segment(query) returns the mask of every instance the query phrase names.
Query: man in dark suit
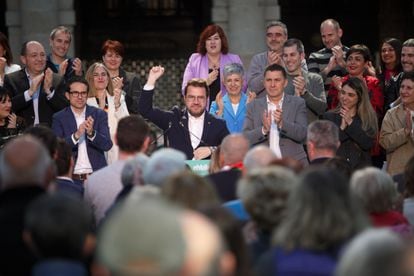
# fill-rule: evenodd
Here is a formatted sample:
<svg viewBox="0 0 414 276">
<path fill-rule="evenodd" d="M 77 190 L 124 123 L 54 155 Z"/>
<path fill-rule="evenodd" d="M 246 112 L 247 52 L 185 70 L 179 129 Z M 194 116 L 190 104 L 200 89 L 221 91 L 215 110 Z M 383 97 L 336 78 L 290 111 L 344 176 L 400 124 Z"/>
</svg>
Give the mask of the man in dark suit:
<svg viewBox="0 0 414 276">
<path fill-rule="evenodd" d="M 266 143 L 275 153 L 278 158 L 285 157 L 291 157 L 307 165 L 308 163 L 306 152 L 304 151 L 303 144 L 305 142 L 307 127 L 307 112 L 305 102 L 303 98 L 286 94 L 284 90 L 288 83 L 287 74 L 284 68 L 277 64 L 272 64 L 265 69 L 264 76 L 264 86 L 266 90 L 266 97 L 256 99 L 248 104 L 246 116 L 243 129 L 243 133 L 249 140 L 252 145 Z"/>
<path fill-rule="evenodd" d="M 332 122 L 327 120 L 317 120 L 312 123 L 308 126 L 307 135 L 307 144 L 308 156 L 311 164 L 323 164 L 328 160 L 336 156 L 336 151 L 340 145 L 339 136 L 339 130 L 337 126 Z"/>
<path fill-rule="evenodd" d="M 202 79 L 194 79 L 189 81 L 185 88 L 184 94 L 185 110 L 183 111 L 176 107 L 169 111 L 164 111 L 153 107 L 153 92 L 156 81 L 164 74 L 164 68 L 160 66 L 155 66 L 150 70 L 147 82 L 139 101 L 139 111 L 143 117 L 148 119 L 163 130 L 165 135 L 168 137 L 169 146 L 185 153 L 188 159 L 194 159 L 198 160 L 207 158 L 221 142 L 225 136 L 229 134 L 225 121 L 217 118 L 206 112 L 206 108 L 209 94 L 209 90 L 206 82 Z"/>
<path fill-rule="evenodd" d="M 88 90 L 88 83 L 85 79 L 75 76 L 67 83 L 67 90 L 65 94 L 70 103 L 70 106 L 53 115 L 52 129 L 57 136 L 63 138 L 71 147 L 75 162 L 74 171 L 72 177 L 75 181 L 83 182 L 91 173 L 107 165 L 105 157 L 105 151 L 108 151 L 113 145 L 109 134 L 108 119 L 106 112 L 97 108 L 86 105 Z"/>
<path fill-rule="evenodd" d="M 62 109 L 68 105 L 67 101 L 64 96 L 64 82 L 62 78 L 48 69 L 45 70 L 46 66 L 46 56 L 44 48 L 39 42 L 35 41 L 24 42 L 21 51 L 21 62 L 26 66 L 22 70 L 6 75 L 4 81 L 4 87 L 13 94 L 12 103 L 12 108 L 18 116 L 23 117 L 28 125 L 44 124 L 50 126 L 52 121 L 52 115 L 56 112 Z"/>
</svg>

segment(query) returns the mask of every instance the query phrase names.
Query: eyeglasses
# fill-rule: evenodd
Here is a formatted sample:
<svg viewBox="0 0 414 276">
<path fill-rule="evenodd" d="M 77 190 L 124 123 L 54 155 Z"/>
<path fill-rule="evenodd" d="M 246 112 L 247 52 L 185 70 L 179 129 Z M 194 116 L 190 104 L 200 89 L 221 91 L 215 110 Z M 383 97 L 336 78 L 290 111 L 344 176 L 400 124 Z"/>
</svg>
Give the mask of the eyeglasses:
<svg viewBox="0 0 414 276">
<path fill-rule="evenodd" d="M 83 98 L 87 96 L 88 94 L 88 92 L 86 91 L 71 91 L 68 93 L 75 97 L 77 97 L 81 96 Z"/>
<path fill-rule="evenodd" d="M 186 96 L 186 99 L 193 102 L 194 101 L 205 101 L 206 99 L 206 97 L 204 96 L 197 96 L 190 95 Z"/>
</svg>

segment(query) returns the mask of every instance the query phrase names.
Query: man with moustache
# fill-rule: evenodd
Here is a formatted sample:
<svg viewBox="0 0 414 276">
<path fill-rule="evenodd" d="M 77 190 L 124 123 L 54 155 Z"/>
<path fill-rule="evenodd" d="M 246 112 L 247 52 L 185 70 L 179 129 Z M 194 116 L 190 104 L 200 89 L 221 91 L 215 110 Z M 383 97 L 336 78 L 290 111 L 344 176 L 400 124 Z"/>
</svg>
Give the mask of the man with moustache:
<svg viewBox="0 0 414 276">
<path fill-rule="evenodd" d="M 293 38 L 288 40 L 284 43 L 282 53 L 283 53 L 282 57 L 287 73 L 287 77 L 288 83 L 285 89 L 285 92 L 290 95 L 298 96 L 304 99 L 307 108 L 308 118 L 308 124 L 318 119 L 322 115 L 323 115 L 327 107 L 327 103 L 323 84 L 323 80 L 321 76 L 315 73 L 307 72 L 301 68 L 301 64 L 305 59 L 305 55 L 303 43 L 297 39 Z"/>
<path fill-rule="evenodd" d="M 160 66 L 151 67 L 146 85 L 144 86 L 142 94 L 139 101 L 139 106 L 138 110 L 143 117 L 148 119 L 164 131 L 164 135 L 168 137 L 169 146 L 185 153 L 187 158 L 198 160 L 208 158 L 218 145 L 220 145 L 224 137 L 229 134 L 225 121 L 215 117 L 205 111 L 209 96 L 209 90 L 206 81 L 202 79 L 193 79 L 189 81 L 184 89 L 184 95 L 185 109 L 181 110 L 177 107 L 173 107 L 171 111 L 166 111 L 153 107 L 153 99 L 154 89 L 156 82 L 164 73 L 164 68 Z"/>
<path fill-rule="evenodd" d="M 24 118 L 27 125 L 32 125 L 43 124 L 50 126 L 52 122 L 52 115 L 56 112 L 64 108 L 68 103 L 64 96 L 64 80 L 58 75 L 53 73 L 51 69 L 46 69 L 46 56 L 44 48 L 38 41 L 28 41 L 23 44 L 21 51 L 21 61 L 25 66 L 22 70 L 6 75 L 4 81 L 4 87 L 13 94 L 12 105 L 13 109 L 17 115 Z"/>
<path fill-rule="evenodd" d="M 385 107 L 384 110 L 387 110 L 397 105 L 401 102 L 399 97 L 400 95 L 400 87 L 404 74 L 410 72 L 414 72 L 414 37 L 405 41 L 402 46 L 401 58 L 401 62 L 403 71 L 396 76 L 391 79 L 390 84 L 388 88 L 384 94 L 384 103 Z"/>
<path fill-rule="evenodd" d="M 267 67 L 264 73 L 264 85 L 266 92 L 266 97 L 258 98 L 248 104 L 245 122 L 244 121 L 243 133 L 248 139 L 251 145 L 266 143 L 275 153 L 277 158 L 290 157 L 301 162 L 305 165 L 309 164 L 303 146 L 306 138 L 307 126 L 307 120 L 306 107 L 304 99 L 284 93 L 284 90 L 287 85 L 287 78 L 285 69 L 276 63 Z"/>
<path fill-rule="evenodd" d="M 247 78 L 249 90 L 255 92 L 258 97 L 262 97 L 266 96 L 265 89 L 263 85 L 263 74 L 267 66 L 274 64 L 278 64 L 284 67 L 284 63 L 282 57 L 282 47 L 284 43 L 288 38 L 288 31 L 287 26 L 283 22 L 277 21 L 271 21 L 266 27 L 266 42 L 268 49 L 267 51 L 257 54 L 252 58 L 247 74 Z M 301 65 L 302 65 L 303 70 L 307 71 L 306 61 L 304 59 Z"/>
<path fill-rule="evenodd" d="M 325 87 L 325 91 L 329 91 L 332 76 L 339 76 L 341 77 L 347 74 L 345 59 L 346 52 L 350 49 L 342 44 L 341 39 L 343 31 L 337 21 L 333 19 L 326 19 L 321 23 L 320 30 L 322 41 L 325 47 L 318 51 L 310 54 L 307 65 L 310 73 L 311 72 L 320 74 L 324 81 Z"/>
</svg>

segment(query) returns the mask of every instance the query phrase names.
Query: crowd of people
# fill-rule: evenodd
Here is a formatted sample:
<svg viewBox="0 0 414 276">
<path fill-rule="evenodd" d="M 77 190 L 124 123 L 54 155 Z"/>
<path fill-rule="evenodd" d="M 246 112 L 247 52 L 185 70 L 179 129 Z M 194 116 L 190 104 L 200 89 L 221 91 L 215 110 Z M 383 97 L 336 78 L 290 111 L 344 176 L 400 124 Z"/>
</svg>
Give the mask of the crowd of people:
<svg viewBox="0 0 414 276">
<path fill-rule="evenodd" d="M 267 51 L 255 55 L 247 68 L 237 54 L 229 53 L 229 42 L 220 25 L 211 24 L 202 31 L 194 54 L 190 56 L 182 78 L 183 108 L 177 106 L 165 111 L 154 104 L 157 82 L 169 68 L 158 65 L 151 68 L 144 83 L 135 73 L 126 71 L 121 67 L 125 51 L 122 42 L 108 39 L 102 43 L 101 60 L 87 67 L 80 58 L 67 56 L 73 36 L 68 28 L 60 26 L 50 32 L 50 54 L 39 41 L 26 41 L 20 51 L 21 66 L 13 63 L 13 56 L 6 36 L 0 34 L 0 275 L 224 275 L 356 275 L 366 276 L 411 275 L 414 271 L 414 37 L 401 42 L 398 38 L 387 38 L 379 45 L 380 61 L 376 67 L 369 48 L 361 43 L 347 47 L 340 42 L 344 33 L 336 19 L 326 19 L 319 26 L 324 49 L 306 55 L 303 42 L 296 38 L 288 38 L 288 27 L 280 21 L 272 21 L 264 28 Z M 207 176 L 197 174 L 189 168 L 189 160 L 210 160 Z M 151 137 L 149 122 L 161 129 L 165 145 L 153 151 L 158 137 Z"/>
</svg>

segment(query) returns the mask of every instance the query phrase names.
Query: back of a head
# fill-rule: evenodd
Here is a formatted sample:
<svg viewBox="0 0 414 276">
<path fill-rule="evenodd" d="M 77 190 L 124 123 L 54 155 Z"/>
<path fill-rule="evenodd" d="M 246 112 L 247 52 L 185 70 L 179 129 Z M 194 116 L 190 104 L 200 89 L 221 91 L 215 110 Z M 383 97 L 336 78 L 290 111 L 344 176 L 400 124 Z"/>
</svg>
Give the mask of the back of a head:
<svg viewBox="0 0 414 276">
<path fill-rule="evenodd" d="M 403 242 L 398 235 L 387 229 L 370 229 L 363 232 L 354 238 L 347 247 L 344 252 L 337 267 L 336 276 L 388 276 L 401 275 L 401 267 L 404 250 L 404 246 Z"/>
<path fill-rule="evenodd" d="M 123 185 L 123 186 L 132 185 L 144 185 L 143 173 L 146 165 L 149 159 L 150 158 L 146 155 L 142 153 L 138 153 L 134 158 L 128 160 L 125 164 L 121 173 L 121 181 Z"/>
<path fill-rule="evenodd" d="M 390 175 L 380 169 L 372 167 L 361 169 L 353 173 L 350 182 L 351 190 L 362 202 L 368 212 L 379 212 L 377 213 L 388 211 L 392 208 L 398 196 L 394 182 Z"/>
<path fill-rule="evenodd" d="M 98 238 L 98 255 L 103 264 L 115 275 L 178 275 L 184 261 L 186 248 L 181 226 L 182 211 L 158 197 L 153 196 L 142 198 L 138 200 L 132 197 L 127 199 L 124 204 L 115 210 L 113 214 L 103 226 L 102 230 Z"/>
<path fill-rule="evenodd" d="M 220 205 L 220 202 L 217 193 L 213 186 L 207 179 L 188 171 L 184 171 L 167 178 L 161 189 L 161 193 L 164 197 L 173 202 L 188 209 L 198 210 L 204 207 Z"/>
<path fill-rule="evenodd" d="M 56 152 L 56 157 L 55 161 L 57 172 L 57 176 L 62 176 L 66 175 L 70 173 L 72 156 L 72 150 L 70 145 L 66 143 L 66 141 L 62 138 L 58 138 Z"/>
<path fill-rule="evenodd" d="M 224 165 L 229 165 L 237 163 L 242 162 L 245 156 L 249 149 L 249 141 L 241 134 L 230 134 L 225 137 L 220 145 L 221 149 L 221 153 L 220 153 L 223 157 Z"/>
<path fill-rule="evenodd" d="M 46 126 L 42 125 L 36 125 L 38 126 L 33 126 L 26 129 L 24 133 L 29 134 L 36 138 L 46 147 L 49 152 L 51 158 L 54 159 L 57 148 L 57 137 L 52 130 L 52 129 Z"/>
<path fill-rule="evenodd" d="M 266 166 L 270 164 L 273 160 L 277 158 L 273 151 L 268 147 L 266 146 L 260 145 L 254 147 L 247 152 L 244 158 L 243 163 L 245 170 L 248 172 L 256 168 L 258 168 Z"/>
<path fill-rule="evenodd" d="M 340 144 L 339 137 L 339 130 L 337 126 L 333 122 L 326 120 L 318 120 L 309 124 L 307 131 L 307 140 L 308 144 L 311 143 L 314 145 L 315 149 L 327 149 L 332 151 L 335 153 Z"/>
<path fill-rule="evenodd" d="M 298 185 L 292 190 L 288 201 L 286 218 L 279 227 L 274 240 L 287 248 L 293 248 L 297 247 L 314 250 L 325 250 L 340 246 L 348 239 L 368 225 L 368 218 L 362 208 L 354 198 L 350 192 L 348 183 L 344 176 L 334 170 L 316 167 L 307 170 L 302 173 L 299 179 Z"/>
<path fill-rule="evenodd" d="M 0 174 L 2 189 L 10 188 L 28 185 L 38 185 L 46 188 L 52 176 L 52 160 L 46 148 L 36 139 L 29 135 L 25 135 L 16 138 L 8 143 L 4 148 L 0 154 Z"/>
<path fill-rule="evenodd" d="M 116 136 L 116 140 L 120 150 L 125 152 L 132 153 L 137 152 L 142 150 L 144 143 L 149 137 L 149 127 L 143 118 L 137 115 L 131 115 L 121 119 L 118 123 L 117 127 Z"/>
<path fill-rule="evenodd" d="M 153 153 L 146 165 L 144 171 L 144 178 L 145 184 L 149 184 L 161 187 L 166 179 L 168 177 L 176 173 L 186 170 L 186 158 L 185 154 L 177 150 L 170 148 L 163 148 Z"/>
<path fill-rule="evenodd" d="M 92 214 L 90 210 L 83 201 L 77 198 L 66 196 L 62 194 L 47 194 L 38 198 L 30 204 L 27 210 L 24 221 L 25 232 L 29 233 L 31 238 L 31 244 L 39 258 L 44 259 L 57 258 L 77 260 L 81 260 L 84 256 L 84 247 L 87 236 L 91 233 L 93 223 Z"/>
<path fill-rule="evenodd" d="M 297 184 L 297 178 L 293 172 L 287 168 L 276 166 L 272 166 L 267 168 L 259 168 L 252 171 L 239 181 L 237 189 L 237 193 L 243 204 L 253 220 L 261 230 L 264 230 L 270 232 L 279 224 L 285 214 L 285 209 L 290 192 Z"/>
</svg>

